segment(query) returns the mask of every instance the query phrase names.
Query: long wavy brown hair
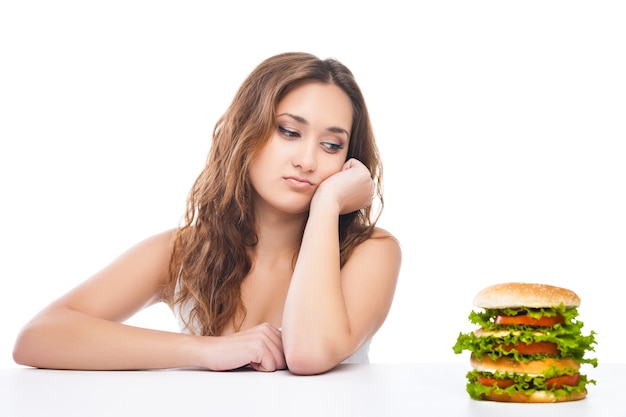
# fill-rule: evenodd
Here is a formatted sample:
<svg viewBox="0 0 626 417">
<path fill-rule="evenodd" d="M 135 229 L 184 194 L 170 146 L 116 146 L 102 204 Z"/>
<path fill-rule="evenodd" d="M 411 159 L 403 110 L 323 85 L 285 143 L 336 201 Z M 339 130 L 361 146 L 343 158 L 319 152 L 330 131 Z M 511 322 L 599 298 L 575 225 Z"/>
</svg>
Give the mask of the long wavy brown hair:
<svg viewBox="0 0 626 417">
<path fill-rule="evenodd" d="M 196 180 L 188 196 L 185 217 L 175 234 L 170 265 L 170 280 L 164 291 L 165 301 L 172 306 L 191 305 L 183 320 L 188 330 L 205 335 L 220 335 L 230 320 L 238 328 L 234 318 L 244 316 L 246 310 L 241 299 L 241 284 L 252 268 L 251 250 L 257 243 L 255 216 L 252 207 L 253 190 L 249 178 L 249 165 L 276 129 L 275 109 L 280 101 L 293 89 L 305 83 L 314 82 L 333 84 L 341 88 L 350 98 L 353 108 L 353 117 L 347 158 L 357 158 L 368 168 L 376 184 L 377 205 L 339 216 L 340 255 L 342 267 L 355 247 L 370 237 L 383 207 L 382 186 L 382 165 L 363 95 L 351 71 L 336 59 L 322 60 L 312 54 L 291 52 L 270 57 L 257 66 L 240 87 L 228 109 L 215 125 L 213 139 L 205 167 Z"/>
</svg>

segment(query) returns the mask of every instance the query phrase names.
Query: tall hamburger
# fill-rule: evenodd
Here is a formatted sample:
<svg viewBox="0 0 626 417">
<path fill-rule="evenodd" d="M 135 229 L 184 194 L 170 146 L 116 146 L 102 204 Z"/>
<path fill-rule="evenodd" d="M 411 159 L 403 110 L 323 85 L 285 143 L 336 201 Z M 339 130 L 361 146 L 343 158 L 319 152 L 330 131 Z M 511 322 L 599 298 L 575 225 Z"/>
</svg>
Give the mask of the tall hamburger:
<svg viewBox="0 0 626 417">
<path fill-rule="evenodd" d="M 580 299 L 574 292 L 567 289 L 543 284 L 513 282 L 493 285 L 483 289 L 475 296 L 473 304 L 484 311 L 471 311 L 468 320 L 480 327 L 472 333 L 460 333 L 453 348 L 456 355 L 466 350 L 471 352 L 470 360 L 473 370 L 467 373 L 468 382 L 466 388 L 471 398 L 479 400 L 526 403 L 541 403 L 571 401 L 586 398 L 588 383 L 596 384 L 580 372 L 581 363 L 597 366 L 597 359 L 586 357 L 587 352 L 594 351 L 595 339 L 593 330 L 587 335 L 582 334 L 583 323 L 577 320 Z"/>
</svg>

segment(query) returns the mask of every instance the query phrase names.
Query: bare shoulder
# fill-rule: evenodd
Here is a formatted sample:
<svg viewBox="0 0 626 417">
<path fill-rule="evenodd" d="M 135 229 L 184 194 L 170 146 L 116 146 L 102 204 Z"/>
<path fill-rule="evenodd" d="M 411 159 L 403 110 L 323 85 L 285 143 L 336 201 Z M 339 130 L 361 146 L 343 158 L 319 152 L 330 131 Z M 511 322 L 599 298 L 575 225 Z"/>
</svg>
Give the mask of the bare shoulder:
<svg viewBox="0 0 626 417">
<path fill-rule="evenodd" d="M 357 246 L 341 271 L 343 292 L 353 318 L 352 324 L 354 328 L 370 337 L 382 324 L 390 308 L 400 274 L 402 259 L 402 251 L 399 241 L 389 231 L 376 227 L 372 236 Z"/>
<path fill-rule="evenodd" d="M 150 246 L 159 247 L 165 250 L 171 250 L 171 246 L 175 237 L 176 233 L 178 229 L 172 228 L 155 234 L 146 238 L 138 243 L 136 246 Z"/>
<path fill-rule="evenodd" d="M 357 249 L 361 248 L 363 251 L 382 250 L 389 252 L 389 255 L 401 257 L 402 252 L 400 243 L 394 235 L 385 229 L 378 227 L 376 227 L 373 232 L 371 237 L 361 244 Z"/>
<path fill-rule="evenodd" d="M 124 267 L 129 268 L 139 275 L 142 273 L 151 276 L 159 282 L 163 282 L 167 281 L 169 274 L 169 262 L 171 257 L 173 245 L 177 229 L 170 229 L 148 237 L 136 244 L 120 256 L 111 266 L 118 265 Z"/>
<path fill-rule="evenodd" d="M 166 271 L 171 256 L 176 229 L 171 229 L 150 236 L 140 241 L 128 249 L 109 265 L 109 268 L 119 266 L 132 267 L 135 271 L 140 270 L 144 270 L 153 274 L 158 271 Z M 162 273 L 157 275 L 164 275 Z"/>
<path fill-rule="evenodd" d="M 152 235 L 140 241 L 131 247 L 118 258 L 118 260 L 122 260 L 126 259 L 131 260 L 135 260 L 142 262 L 151 259 L 154 261 L 158 259 L 160 264 L 163 264 L 165 260 L 169 260 L 172 250 L 173 244 L 177 229 L 170 229 L 165 231 Z"/>
<path fill-rule="evenodd" d="M 392 275 L 398 275 L 402 257 L 402 252 L 400 243 L 396 237 L 387 230 L 377 227 L 374 231 L 371 237 L 366 240 L 356 247 L 352 255 L 346 265 L 352 264 L 351 268 L 357 268 L 361 271 L 368 269 L 374 271 L 387 270 Z"/>
<path fill-rule="evenodd" d="M 163 285 L 169 281 L 169 260 L 171 255 L 172 241 L 175 235 L 175 230 L 168 230 L 145 238 L 128 249 L 99 271 L 54 302 L 53 306 L 64 306 L 93 316 L 115 321 L 122 321 L 146 306 L 160 300 Z"/>
<path fill-rule="evenodd" d="M 389 239 L 395 242 L 399 248 L 400 244 L 396 237 L 390 232 L 385 229 L 378 227 L 376 227 L 370 239 Z"/>
</svg>

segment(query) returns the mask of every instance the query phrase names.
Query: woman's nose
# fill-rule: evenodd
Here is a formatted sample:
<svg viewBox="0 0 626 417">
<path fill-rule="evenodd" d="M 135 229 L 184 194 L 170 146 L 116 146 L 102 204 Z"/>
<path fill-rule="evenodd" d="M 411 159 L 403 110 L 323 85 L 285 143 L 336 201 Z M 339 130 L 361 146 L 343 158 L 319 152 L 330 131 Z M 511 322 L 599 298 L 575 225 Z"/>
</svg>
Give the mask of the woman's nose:
<svg viewBox="0 0 626 417">
<path fill-rule="evenodd" d="M 294 155 L 293 160 L 293 165 L 300 168 L 304 171 L 311 171 L 315 170 L 317 162 L 316 159 L 316 150 L 315 144 L 310 141 L 304 140 L 300 142 L 297 150 Z"/>
</svg>

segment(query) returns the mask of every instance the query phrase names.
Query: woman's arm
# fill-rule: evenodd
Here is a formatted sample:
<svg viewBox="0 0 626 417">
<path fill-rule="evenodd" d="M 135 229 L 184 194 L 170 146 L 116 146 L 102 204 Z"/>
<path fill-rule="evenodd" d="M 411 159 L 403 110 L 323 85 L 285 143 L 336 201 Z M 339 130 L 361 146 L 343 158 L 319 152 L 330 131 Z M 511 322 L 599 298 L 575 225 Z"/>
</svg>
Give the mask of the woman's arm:
<svg viewBox="0 0 626 417">
<path fill-rule="evenodd" d="M 285 366 L 279 332 L 270 326 L 262 325 L 240 334 L 224 337 L 202 337 L 129 326 L 121 323 L 141 309 L 159 301 L 163 284 L 167 281 L 173 232 L 169 231 L 149 238 L 133 247 L 100 272 L 48 306 L 23 327 L 16 341 L 13 355 L 16 363 L 36 367 L 62 369 L 149 369 L 187 367 L 199 367 L 217 370 L 232 369 L 252 363 L 255 368 L 261 370 L 274 370 Z"/>
<path fill-rule="evenodd" d="M 314 196 L 300 251 L 286 301 L 282 325 L 284 349 L 288 367 L 292 372 L 300 374 L 312 374 L 324 372 L 332 368 L 356 351 L 361 345 L 372 337 L 384 322 L 391 305 L 401 264 L 401 250 L 396 240 L 386 232 L 378 229 L 373 237 L 357 247 L 344 267 L 340 269 L 338 226 L 339 214 L 366 207 L 370 204 L 373 190 L 369 173 L 359 161 L 348 161 L 344 170 L 325 181 Z"/>
</svg>

